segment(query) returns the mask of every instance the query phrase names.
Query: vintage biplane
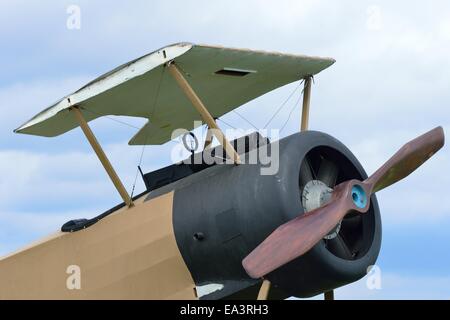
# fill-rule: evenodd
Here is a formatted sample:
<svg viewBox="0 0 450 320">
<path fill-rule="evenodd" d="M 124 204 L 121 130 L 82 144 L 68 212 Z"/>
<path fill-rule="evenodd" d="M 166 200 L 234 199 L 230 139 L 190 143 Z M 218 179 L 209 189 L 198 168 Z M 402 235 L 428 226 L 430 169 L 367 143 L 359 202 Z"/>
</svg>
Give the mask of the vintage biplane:
<svg viewBox="0 0 450 320">
<path fill-rule="evenodd" d="M 312 77 L 333 64 L 334 59 L 181 43 L 165 47 L 121 66 L 103 75 L 39 113 L 14 132 L 54 138 L 79 126 L 123 199 L 122 203 L 92 219 L 77 219 L 65 223 L 58 232 L 0 260 L 0 299 L 283 299 L 291 296 L 308 297 L 322 293 L 331 300 L 334 289 L 362 278 L 377 259 L 381 242 L 381 225 L 379 207 L 374 193 L 406 177 L 444 145 L 444 133 L 440 126 L 406 144 L 369 178 L 352 152 L 336 139 L 324 133 L 307 130 Z M 133 197 L 127 192 L 90 128 L 87 122 L 105 115 L 141 117 L 149 120 L 130 141 L 129 145 L 161 145 L 171 140 L 173 131 L 178 128 L 194 129 L 196 120 L 207 126 L 207 138 L 203 148 L 189 157 L 201 161 L 183 161 L 143 175 L 146 192 Z M 271 141 L 257 132 L 229 141 L 216 123 L 217 118 L 274 89 L 304 79 L 301 131 L 277 141 Z M 275 174 L 261 174 L 265 156 L 258 154 L 262 147 L 279 154 L 279 168 Z M 205 154 L 223 160 L 216 163 L 205 163 Z M 244 160 L 258 152 L 257 162 L 251 164 Z M 213 135 L 220 144 L 210 145 Z M 80 279 L 71 278 L 77 272 Z M 70 281 L 80 282 L 71 287 Z"/>
</svg>

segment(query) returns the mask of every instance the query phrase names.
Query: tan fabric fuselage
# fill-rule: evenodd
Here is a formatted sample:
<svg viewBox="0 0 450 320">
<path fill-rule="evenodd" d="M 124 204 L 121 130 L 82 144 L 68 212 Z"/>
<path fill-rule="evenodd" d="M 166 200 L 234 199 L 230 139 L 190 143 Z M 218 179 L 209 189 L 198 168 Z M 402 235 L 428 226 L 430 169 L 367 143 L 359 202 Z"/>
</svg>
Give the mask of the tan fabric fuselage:
<svg viewBox="0 0 450 320">
<path fill-rule="evenodd" d="M 84 230 L 72 233 L 58 233 L 18 252 L 0 259 L 0 299 L 196 299 L 195 285 L 178 249 L 173 231 L 172 216 L 173 193 L 169 193 L 148 201 L 144 202 L 145 196 L 135 201 L 135 206 L 131 208 L 122 208 Z"/>
</svg>

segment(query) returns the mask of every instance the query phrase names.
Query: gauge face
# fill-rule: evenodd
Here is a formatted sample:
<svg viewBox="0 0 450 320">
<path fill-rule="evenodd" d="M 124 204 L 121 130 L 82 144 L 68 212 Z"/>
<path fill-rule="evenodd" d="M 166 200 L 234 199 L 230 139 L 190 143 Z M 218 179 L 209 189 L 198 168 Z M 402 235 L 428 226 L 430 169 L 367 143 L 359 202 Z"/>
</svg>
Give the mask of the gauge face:
<svg viewBox="0 0 450 320">
<path fill-rule="evenodd" d="M 199 144 L 197 137 L 192 133 L 192 132 L 188 132 L 184 134 L 182 138 L 183 145 L 187 151 L 193 153 L 198 150 Z"/>
</svg>

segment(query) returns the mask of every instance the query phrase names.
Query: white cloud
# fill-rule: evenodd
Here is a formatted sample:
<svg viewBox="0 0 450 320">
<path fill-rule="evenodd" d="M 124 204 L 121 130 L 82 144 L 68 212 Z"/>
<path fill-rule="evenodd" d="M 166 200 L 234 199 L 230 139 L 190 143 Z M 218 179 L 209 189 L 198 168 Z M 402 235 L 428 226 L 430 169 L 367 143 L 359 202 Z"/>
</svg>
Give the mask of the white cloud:
<svg viewBox="0 0 450 320">
<path fill-rule="evenodd" d="M 40 212 L 8 212 L 0 211 L 0 223 L 3 225 L 8 225 L 9 229 L 15 231 L 13 232 L 28 233 L 34 235 L 38 234 L 43 235 L 58 231 L 63 223 L 73 219 L 84 218 L 88 218 L 99 214 L 98 208 L 93 208 L 90 210 L 83 210 L 65 211 L 47 214 Z"/>
<path fill-rule="evenodd" d="M 93 206 L 89 208 L 77 210 L 65 210 L 60 207 L 58 212 L 47 212 L 19 211 L 7 211 L 0 209 L 0 225 L 3 226 L 0 230 L 0 258 L 5 255 L 9 254 L 60 230 L 61 227 L 64 223 L 73 219 L 88 218 L 96 216 L 103 211 L 103 208 Z"/>
<path fill-rule="evenodd" d="M 53 201 L 60 202 L 62 198 L 69 203 L 73 201 L 81 198 L 85 195 L 93 200 L 101 195 L 105 196 L 106 186 L 99 181 L 101 181 L 98 167 L 93 155 L 80 153 L 56 154 L 50 154 L 20 151 L 0 151 L 0 172 L 3 177 L 0 183 L 0 197 L 2 206 L 13 205 L 21 201 L 25 201 L 30 203 L 37 202 L 48 201 L 50 207 Z"/>
<path fill-rule="evenodd" d="M 39 80 L 33 80 L 29 81 L 25 80 L 4 86 L 0 88 L 0 112 L 2 113 L 0 119 L 0 131 L 2 135 L 0 142 L 7 136 L 11 136 L 13 130 L 42 110 L 69 93 L 74 91 L 79 88 L 92 78 L 91 76 L 81 75 L 74 75 L 66 78 L 49 80 L 43 77 Z"/>
<path fill-rule="evenodd" d="M 366 277 L 355 283 L 340 288 L 335 291 L 335 298 L 339 300 L 346 299 L 370 300 L 375 299 L 402 299 L 400 300 L 409 299 L 450 299 L 450 277 L 446 276 L 409 276 L 392 273 L 381 274 L 381 282 L 382 288 L 379 290 L 375 289 L 371 290 L 367 288 L 366 283 L 367 279 Z"/>
<path fill-rule="evenodd" d="M 415 275 L 409 276 L 396 273 L 381 273 L 381 289 L 369 289 L 367 285 L 367 276 L 358 281 L 334 290 L 335 299 L 338 300 L 446 300 L 450 299 L 450 276 L 431 276 Z M 323 293 L 306 300 L 324 300 Z"/>
<path fill-rule="evenodd" d="M 79 201 L 85 202 L 87 201 L 104 203 L 109 200 L 111 206 L 121 200 L 96 156 L 93 152 L 46 153 L 16 150 L 5 150 L 0 152 L 0 195 L 0 208 L 20 206 L 20 202 L 26 202 L 30 204 L 48 202 L 50 209 L 57 203 L 62 207 L 66 202 L 69 206 Z M 140 149 L 135 149 L 130 153 L 130 147 L 125 143 L 105 145 L 104 148 L 125 186 L 130 190 L 133 183 L 140 154 Z M 153 169 L 159 165 L 159 159 L 144 162 L 146 171 Z M 139 175 L 137 193 L 144 188 Z"/>
</svg>

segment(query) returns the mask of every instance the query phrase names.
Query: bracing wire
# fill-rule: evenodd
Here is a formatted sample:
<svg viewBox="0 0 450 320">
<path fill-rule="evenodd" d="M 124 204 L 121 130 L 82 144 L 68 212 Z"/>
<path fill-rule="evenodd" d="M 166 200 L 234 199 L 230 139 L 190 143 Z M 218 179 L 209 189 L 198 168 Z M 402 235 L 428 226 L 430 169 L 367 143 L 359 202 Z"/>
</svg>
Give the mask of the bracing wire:
<svg viewBox="0 0 450 320">
<path fill-rule="evenodd" d="M 259 129 L 251 122 L 239 113 L 237 111 L 233 110 L 234 114 L 235 113 L 241 118 L 249 124 L 258 131 Z"/>
<path fill-rule="evenodd" d="M 84 107 L 81 108 L 81 109 L 88 112 L 93 114 L 99 116 L 107 118 L 107 119 L 123 125 L 133 128 L 137 130 L 140 130 L 140 128 L 134 125 L 121 120 L 116 119 L 108 115 L 102 114 L 86 108 Z"/>
<path fill-rule="evenodd" d="M 107 115 L 96 112 L 87 108 L 83 107 L 82 110 L 86 111 L 98 116 L 104 117 L 119 124 L 121 124 L 135 129 L 140 130 L 140 128 L 124 121 L 113 118 Z M 145 148 L 145 144 L 141 152 L 139 164 L 136 173 L 130 197 L 132 198 L 134 193 L 135 187 L 136 184 L 139 171 L 139 167 L 142 162 L 144 152 Z"/>
<path fill-rule="evenodd" d="M 282 126 L 280 130 L 280 134 L 286 126 L 289 121 L 291 117 L 293 112 L 299 104 L 302 97 L 302 95 L 301 93 L 291 108 L 290 113 L 289 111 L 288 117 Z"/>
<path fill-rule="evenodd" d="M 266 129 L 267 127 L 273 120 L 276 116 L 285 106 L 299 89 L 304 81 L 304 79 L 303 78 L 289 95 L 277 109 L 262 129 Z M 286 126 L 289 121 L 296 106 L 298 106 L 302 96 L 302 94 L 300 94 L 299 98 L 298 98 L 293 106 L 290 111 L 288 117 L 284 123 L 280 130 L 280 134 Z M 232 111 L 235 113 L 241 118 L 257 130 L 260 130 L 254 124 L 235 110 Z M 217 118 L 218 121 L 220 121 L 229 127 L 233 129 L 237 130 L 237 128 L 220 118 Z M 303 89 L 302 92 L 303 94 Z"/>
<path fill-rule="evenodd" d="M 216 119 L 220 121 L 229 127 L 233 129 L 238 130 L 237 128 L 231 125 L 223 120 L 219 118 Z"/>
<path fill-rule="evenodd" d="M 297 86 L 294 89 L 284 102 L 280 105 L 276 111 L 268 121 L 263 128 L 264 129 L 268 128 L 267 127 L 286 104 L 291 98 L 294 94 L 300 87 L 304 80 L 301 80 Z"/>
<path fill-rule="evenodd" d="M 135 176 L 134 181 L 132 186 L 131 197 L 132 198 L 134 193 L 139 173 L 139 169 L 142 163 L 144 154 L 148 139 L 149 135 L 147 131 L 146 135 L 145 142 L 142 148 L 138 165 L 137 167 Z M 163 65 L 161 74 L 158 83 L 158 85 L 155 97 L 152 108 L 152 114 L 154 113 L 158 100 L 160 92 L 162 81 L 165 72 L 165 68 Z"/>
</svg>

